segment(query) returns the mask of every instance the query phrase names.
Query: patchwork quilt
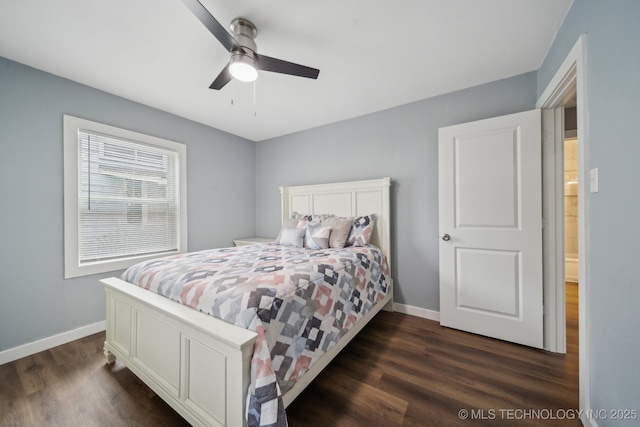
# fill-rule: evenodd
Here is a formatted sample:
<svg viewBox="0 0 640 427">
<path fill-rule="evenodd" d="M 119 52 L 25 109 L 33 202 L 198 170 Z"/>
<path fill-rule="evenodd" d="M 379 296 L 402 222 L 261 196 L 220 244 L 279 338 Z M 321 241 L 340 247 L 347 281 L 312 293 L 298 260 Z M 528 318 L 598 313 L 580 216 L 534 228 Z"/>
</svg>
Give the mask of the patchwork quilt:
<svg viewBox="0 0 640 427">
<path fill-rule="evenodd" d="M 387 262 L 381 250 L 374 246 L 314 250 L 279 245 L 274 243 L 208 250 L 160 258 L 139 263 L 123 273 L 121 279 L 152 291 L 203 312 L 257 333 L 251 367 L 251 381 L 247 398 L 247 422 L 250 427 L 261 426 L 281 427 L 288 425 L 281 395 L 292 387 L 300 377 L 360 319 L 391 290 Z"/>
</svg>

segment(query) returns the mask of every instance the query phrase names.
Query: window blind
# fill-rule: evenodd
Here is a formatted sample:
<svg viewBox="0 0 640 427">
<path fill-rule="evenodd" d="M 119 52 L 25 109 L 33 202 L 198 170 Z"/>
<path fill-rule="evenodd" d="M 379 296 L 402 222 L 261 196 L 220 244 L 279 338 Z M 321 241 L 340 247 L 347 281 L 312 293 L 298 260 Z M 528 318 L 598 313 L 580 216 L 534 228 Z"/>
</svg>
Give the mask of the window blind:
<svg viewBox="0 0 640 427">
<path fill-rule="evenodd" d="M 78 129 L 79 167 L 78 227 L 80 264 L 105 260 L 178 251 L 180 239 L 180 195 L 178 154 L 170 149 L 118 138 Z"/>
</svg>

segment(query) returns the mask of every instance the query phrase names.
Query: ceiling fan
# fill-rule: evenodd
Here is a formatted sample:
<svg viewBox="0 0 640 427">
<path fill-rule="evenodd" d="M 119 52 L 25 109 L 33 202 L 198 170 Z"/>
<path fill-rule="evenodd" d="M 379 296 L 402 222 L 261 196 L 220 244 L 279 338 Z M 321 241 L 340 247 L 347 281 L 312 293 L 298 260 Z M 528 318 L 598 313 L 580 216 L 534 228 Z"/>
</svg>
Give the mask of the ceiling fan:
<svg viewBox="0 0 640 427">
<path fill-rule="evenodd" d="M 210 89 L 220 90 L 233 78 L 243 81 L 254 81 L 257 77 L 258 70 L 267 71 L 314 79 L 318 79 L 319 69 L 313 68 L 258 54 L 256 44 L 254 40 L 257 35 L 257 28 L 249 21 L 242 18 L 237 18 L 232 21 L 231 28 L 233 35 L 229 34 L 225 29 L 208 11 L 199 0 L 181 0 L 231 54 L 230 61 L 211 84 Z"/>
</svg>

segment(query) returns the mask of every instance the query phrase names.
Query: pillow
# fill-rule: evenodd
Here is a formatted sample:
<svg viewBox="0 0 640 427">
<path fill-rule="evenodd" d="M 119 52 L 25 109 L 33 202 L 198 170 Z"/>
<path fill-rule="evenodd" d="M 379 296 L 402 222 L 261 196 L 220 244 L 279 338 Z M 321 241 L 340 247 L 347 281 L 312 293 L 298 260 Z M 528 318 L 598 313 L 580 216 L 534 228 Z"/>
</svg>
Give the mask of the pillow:
<svg viewBox="0 0 640 427">
<path fill-rule="evenodd" d="M 373 230 L 375 224 L 376 214 L 369 214 L 371 215 L 357 217 L 354 219 L 350 234 L 346 244 L 346 246 L 365 246 L 369 243 Z"/>
<path fill-rule="evenodd" d="M 281 229 L 275 241 L 275 243 L 280 243 L 281 237 L 284 230 L 288 228 L 296 228 L 298 224 L 299 220 L 299 219 L 295 218 L 291 218 L 284 221 Z"/>
<path fill-rule="evenodd" d="M 347 218 L 335 217 L 330 217 L 322 220 L 322 225 L 330 227 L 331 231 L 329 238 L 329 248 L 344 248 L 354 221 L 354 217 Z"/>
<path fill-rule="evenodd" d="M 282 245 L 288 246 L 303 247 L 304 238 L 306 230 L 305 228 L 284 228 L 282 231 L 279 242 Z"/>
<path fill-rule="evenodd" d="M 310 249 L 325 249 L 329 247 L 329 239 L 331 232 L 331 228 L 320 223 L 308 223 L 306 229 L 304 241 L 304 247 Z"/>
<path fill-rule="evenodd" d="M 306 220 L 309 222 L 320 222 L 325 219 L 330 217 L 334 215 L 326 214 L 300 214 L 294 211 L 292 214 L 291 218 L 296 218 L 300 220 Z"/>
</svg>

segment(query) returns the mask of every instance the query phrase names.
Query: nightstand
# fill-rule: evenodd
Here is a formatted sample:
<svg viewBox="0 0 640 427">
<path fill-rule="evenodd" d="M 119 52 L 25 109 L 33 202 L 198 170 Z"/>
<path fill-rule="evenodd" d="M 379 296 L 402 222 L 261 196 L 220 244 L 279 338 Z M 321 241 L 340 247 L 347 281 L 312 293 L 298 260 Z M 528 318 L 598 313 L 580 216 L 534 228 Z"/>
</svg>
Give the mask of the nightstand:
<svg viewBox="0 0 640 427">
<path fill-rule="evenodd" d="M 245 238 L 235 239 L 233 241 L 235 246 L 241 246 L 257 244 L 264 243 L 274 242 L 276 238 L 254 237 L 249 237 Z"/>
</svg>

